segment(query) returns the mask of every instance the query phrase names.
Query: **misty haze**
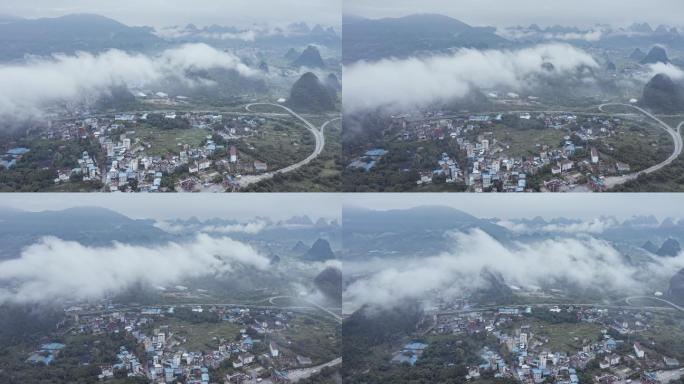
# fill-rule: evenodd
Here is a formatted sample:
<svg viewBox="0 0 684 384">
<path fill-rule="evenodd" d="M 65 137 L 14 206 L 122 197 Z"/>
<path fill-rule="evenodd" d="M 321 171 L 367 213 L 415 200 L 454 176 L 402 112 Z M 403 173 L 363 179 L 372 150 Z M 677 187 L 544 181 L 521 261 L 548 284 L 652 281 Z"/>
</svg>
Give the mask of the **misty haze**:
<svg viewBox="0 0 684 384">
<path fill-rule="evenodd" d="M 511 2 L 497 0 L 453 2 L 430 0 L 417 5 L 406 2 L 348 0 L 343 5 L 344 118 L 343 139 L 343 191 L 502 192 L 682 191 L 681 127 L 684 122 L 684 46 L 683 23 L 672 15 L 684 12 L 682 2 L 664 0 L 653 4 L 637 1 L 560 1 L 522 0 Z"/>
<path fill-rule="evenodd" d="M 683 0 L 5 0 L 0 3 L 0 384 L 684 384 L 684 18 Z"/>
<path fill-rule="evenodd" d="M 158 5 L 130 3 L 127 12 L 123 3 L 109 0 L 73 2 L 61 1 L 4 2 L 0 7 L 0 139 L 0 191 L 43 192 L 142 192 L 307 191 L 313 189 L 320 191 L 339 191 L 341 165 L 336 162 L 340 151 L 341 59 L 340 4 L 299 0 L 294 3 L 281 1 L 233 1 L 225 3 L 203 0 L 191 6 L 185 2 L 167 0 Z"/>
<path fill-rule="evenodd" d="M 682 374 L 679 363 L 684 356 L 684 335 L 681 331 L 684 319 L 684 253 L 681 248 L 684 225 L 681 196 L 645 194 L 615 196 L 618 204 L 603 204 L 590 194 L 578 194 L 568 197 L 549 194 L 530 199 L 512 199 L 499 194 L 473 205 L 454 194 L 398 194 L 387 199 L 378 194 L 345 195 L 342 226 L 343 310 L 343 376 L 346 383 L 374 383 L 551 382 L 598 383 L 608 380 L 616 382 L 679 382 Z M 639 214 L 641 203 L 652 208 L 652 214 Z M 588 205 L 593 213 L 577 212 L 575 207 Z M 483 216 L 483 211 L 503 213 L 507 217 Z"/>
<path fill-rule="evenodd" d="M 120 212 L 146 204 L 135 197 L 106 209 L 97 199 L 69 194 L 45 196 L 55 209 L 24 209 L 41 197 L 17 197 L 0 204 L 0 345 L 5 352 L 0 357 L 0 381 L 29 383 L 48 382 L 73 383 L 98 381 L 140 383 L 181 382 L 277 382 L 284 378 L 305 382 L 335 382 L 339 376 L 341 336 L 341 264 L 336 256 L 341 247 L 339 212 L 334 213 L 303 204 L 303 196 L 291 197 L 291 209 L 273 209 L 274 216 L 205 216 L 214 204 L 196 195 L 176 199 L 177 204 L 192 208 L 201 217 L 189 216 L 182 209 L 167 206 L 164 218 L 146 215 L 131 218 Z M 271 195 L 221 200 L 228 209 L 249 203 L 270 205 Z M 308 200 L 329 206 L 337 204 L 333 194 Z"/>
</svg>

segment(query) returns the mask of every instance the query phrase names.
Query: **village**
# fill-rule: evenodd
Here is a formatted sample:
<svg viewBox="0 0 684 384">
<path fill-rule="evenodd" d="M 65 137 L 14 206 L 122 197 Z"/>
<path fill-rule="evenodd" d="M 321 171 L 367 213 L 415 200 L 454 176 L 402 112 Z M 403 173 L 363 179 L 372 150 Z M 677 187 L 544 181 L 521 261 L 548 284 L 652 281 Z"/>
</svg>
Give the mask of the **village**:
<svg viewBox="0 0 684 384">
<path fill-rule="evenodd" d="M 464 185 L 466 191 L 483 192 L 489 191 L 510 192 L 540 191 L 545 192 L 567 192 L 604 191 L 608 188 L 605 182 L 607 177 L 624 175 L 654 164 L 630 164 L 630 159 L 614 144 L 624 140 L 641 143 L 642 147 L 657 151 L 662 143 L 655 144 L 642 129 L 645 124 L 612 116 L 555 112 L 509 112 L 452 116 L 442 112 L 430 111 L 418 116 L 405 114 L 392 117 L 390 125 L 383 132 L 385 140 L 410 153 L 405 163 L 396 165 L 405 172 L 415 169 L 418 173 L 417 187 L 435 184 L 448 185 Z M 374 148 L 355 158 L 347 167 L 370 172 L 381 158 L 392 151 L 392 146 Z M 448 149 L 435 156 L 431 168 L 421 159 L 431 146 Z M 421 157 L 420 165 L 410 165 L 410 156 Z"/>
<path fill-rule="evenodd" d="M 91 117 L 73 120 L 51 122 L 44 136 L 48 139 L 91 141 L 97 143 L 97 151 L 84 151 L 76 161 L 78 166 L 58 169 L 54 184 L 59 185 L 72 181 L 101 182 L 104 191 L 129 191 L 152 192 L 173 190 L 180 191 L 214 191 L 235 190 L 239 188 L 239 180 L 244 175 L 260 174 L 269 170 L 269 164 L 259 159 L 258 150 L 243 139 L 258 137 L 269 123 L 266 118 L 255 115 L 225 115 L 220 113 L 168 112 L 156 113 L 146 112 L 142 113 L 123 113 L 108 117 Z"/>
<path fill-rule="evenodd" d="M 668 343 L 668 336 L 663 333 L 662 338 L 648 337 L 656 333 L 665 331 L 660 327 L 663 311 L 644 311 L 632 309 L 607 308 L 600 305 L 590 306 L 556 305 L 503 307 L 488 309 L 474 309 L 465 301 L 454 307 L 438 308 L 426 313 L 426 318 L 435 321 L 423 340 L 447 335 L 463 337 L 483 336 L 490 342 L 478 352 L 481 363 L 469 366 L 466 379 L 475 382 L 482 377 L 510 378 L 523 383 L 536 384 L 547 382 L 562 384 L 594 383 L 607 384 L 643 383 L 648 384 L 665 383 L 679 379 L 684 373 L 679 360 L 662 352 Z M 429 342 L 412 340 L 393 356 L 392 362 L 414 365 L 420 361 L 420 356 L 429 346 Z"/>
<path fill-rule="evenodd" d="M 304 315 L 287 310 L 250 308 L 246 306 L 222 306 L 214 305 L 119 307 L 110 303 L 73 306 L 65 309 L 65 318 L 58 327 L 67 329 L 64 338 L 84 336 L 99 337 L 117 336 L 129 342 L 115 348 L 116 362 L 97 366 L 100 381 L 118 378 L 144 378 L 151 383 L 165 383 L 182 382 L 190 384 L 227 383 L 288 383 L 306 377 L 319 371 L 322 356 L 306 356 L 295 351 L 298 347 L 288 333 L 303 331 L 300 322 Z M 67 349 L 67 341 L 45 343 L 27 358 L 26 363 L 49 365 L 60 358 L 60 354 Z M 92 363 L 87 351 L 80 359 L 80 365 L 87 366 Z M 104 344 L 95 340 L 94 346 Z M 193 335 L 203 340 L 192 340 Z"/>
</svg>

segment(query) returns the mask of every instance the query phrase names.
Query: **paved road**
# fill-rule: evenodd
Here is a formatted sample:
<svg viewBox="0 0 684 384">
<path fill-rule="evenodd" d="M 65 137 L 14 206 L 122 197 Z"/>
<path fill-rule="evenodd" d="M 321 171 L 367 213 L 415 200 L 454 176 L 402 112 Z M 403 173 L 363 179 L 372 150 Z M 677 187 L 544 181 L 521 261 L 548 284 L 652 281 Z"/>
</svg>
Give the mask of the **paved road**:
<svg viewBox="0 0 684 384">
<path fill-rule="evenodd" d="M 308 157 L 301 161 L 281 169 L 257 175 L 247 175 L 242 177 L 239 181 L 240 188 L 243 188 L 249 185 L 265 180 L 270 179 L 277 174 L 281 174 L 293 171 L 307 164 L 320 155 L 325 145 L 325 141 L 324 130 L 327 125 L 332 122 L 340 119 L 340 117 L 326 121 L 319 129 L 303 117 L 289 108 L 281 104 L 265 103 L 252 103 L 245 106 L 247 111 L 252 112 L 251 107 L 259 105 L 266 105 L 281 108 L 302 122 L 310 132 L 314 135 L 315 141 L 315 147 L 313 152 Z"/>
<path fill-rule="evenodd" d="M 625 302 L 630 305 L 634 305 L 629 301 L 631 301 L 635 299 L 644 299 L 653 300 L 665 303 L 678 310 L 684 312 L 684 307 L 678 305 L 667 300 L 656 297 L 650 296 L 632 296 L 634 297 L 629 297 L 625 299 Z"/>
<path fill-rule="evenodd" d="M 681 154 L 683 147 L 682 138 L 680 133 L 680 129 L 684 123 L 684 122 L 680 123 L 676 129 L 674 129 L 666 123 L 643 108 L 631 104 L 617 103 L 605 103 L 598 107 L 601 112 L 605 112 L 603 107 L 610 106 L 620 106 L 632 108 L 640 112 L 655 121 L 673 138 L 674 146 L 673 152 L 667 159 L 660 163 L 638 172 L 620 176 L 613 176 L 605 178 L 605 184 L 607 188 L 611 188 L 637 178 L 639 175 L 651 173 L 661 169 L 671 163 Z"/>
<path fill-rule="evenodd" d="M 621 305 L 597 303 L 538 303 L 522 304 L 508 305 L 488 306 L 476 307 L 464 310 L 453 310 L 436 312 L 436 315 L 449 315 L 469 313 L 497 309 L 503 307 L 509 308 L 544 307 L 553 307 L 557 306 L 562 307 L 570 306 L 579 307 L 594 307 L 629 310 L 638 310 L 642 309 L 653 310 L 661 310 L 672 311 L 673 308 L 661 307 L 636 306 L 631 304 L 627 301 L 638 297 L 625 298 L 628 305 Z M 666 302 L 673 305 L 675 309 L 680 309 L 674 303 Z M 643 297 L 647 299 L 652 297 Z"/>
<path fill-rule="evenodd" d="M 331 367 L 342 364 L 342 356 L 329 362 L 314 367 L 292 370 L 287 372 L 288 378 L 291 382 L 298 382 L 298 381 L 309 377 L 317 373 L 322 369 L 326 367 Z"/>
<path fill-rule="evenodd" d="M 276 296 L 268 299 L 269 303 L 276 306 L 275 300 L 284 298 L 298 300 L 303 301 L 308 304 L 328 314 L 334 318 L 337 322 L 342 323 L 342 317 L 329 309 L 322 306 L 314 302 L 304 299 L 300 297 L 290 296 Z"/>
<path fill-rule="evenodd" d="M 178 303 L 170 304 L 148 305 L 131 305 L 119 306 L 114 308 L 97 310 L 81 311 L 77 312 L 82 316 L 92 316 L 115 312 L 130 311 L 138 311 L 147 307 L 157 307 L 163 309 L 167 309 L 173 307 L 182 307 L 209 306 L 228 307 L 258 309 L 274 309 L 298 311 L 311 311 L 320 309 L 313 305 L 307 306 L 289 306 L 267 305 L 260 305 L 240 303 L 210 303 L 196 302 L 194 303 Z"/>
</svg>

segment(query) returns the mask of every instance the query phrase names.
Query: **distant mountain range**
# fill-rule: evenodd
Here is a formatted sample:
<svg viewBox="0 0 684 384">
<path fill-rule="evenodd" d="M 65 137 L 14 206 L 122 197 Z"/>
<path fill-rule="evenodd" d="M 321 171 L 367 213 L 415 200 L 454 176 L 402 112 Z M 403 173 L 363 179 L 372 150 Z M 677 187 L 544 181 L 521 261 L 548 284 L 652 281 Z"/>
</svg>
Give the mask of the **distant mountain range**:
<svg viewBox="0 0 684 384">
<path fill-rule="evenodd" d="M 113 48 L 129 51 L 144 51 L 157 48 L 165 44 L 154 32 L 152 27 L 130 27 L 111 19 L 102 16 L 91 14 L 75 14 L 54 18 L 28 19 L 12 19 L 0 21 L 0 60 L 10 60 L 22 58 L 26 55 L 48 55 L 56 53 L 62 53 L 71 54 L 77 51 L 97 52 Z"/>
<path fill-rule="evenodd" d="M 104 208 L 80 207 L 56 211 L 31 212 L 5 209 L 0 210 L 0 259 L 17 257 L 21 249 L 36 242 L 41 238 L 48 236 L 53 236 L 65 240 L 78 242 L 85 245 L 100 246 L 108 245 L 115 241 L 133 244 L 148 244 L 165 242 L 177 237 L 169 234 L 155 227 L 153 221 L 131 219 L 123 215 Z"/>
<path fill-rule="evenodd" d="M 343 59 L 345 63 L 350 63 L 360 60 L 375 60 L 391 57 L 405 57 L 413 55 L 419 52 L 436 52 L 461 47 L 488 48 L 497 48 L 509 44 L 507 40 L 496 34 L 496 29 L 491 27 L 473 27 L 460 21 L 447 16 L 432 14 L 422 14 L 395 18 L 371 19 L 349 16 L 343 17 Z"/>
<path fill-rule="evenodd" d="M 651 47 L 657 44 L 661 44 L 675 48 L 684 48 L 684 37 L 676 28 L 661 25 L 654 29 L 648 23 L 636 23 L 626 28 L 615 28 L 605 25 L 598 25 L 588 28 L 555 25 L 542 28 L 535 24 L 528 26 L 518 26 L 505 28 L 483 27 L 474 27 L 448 16 L 432 14 L 418 14 L 397 18 L 369 19 L 351 15 L 343 15 L 343 60 L 348 64 L 361 60 L 372 61 L 392 57 L 402 58 L 426 53 L 431 54 L 446 52 L 455 48 L 469 47 L 481 49 L 512 48 L 545 42 L 558 41 L 584 46 L 593 45 L 606 48 L 634 49 L 640 47 Z M 636 61 L 644 59 L 645 55 L 636 57 Z"/>
<path fill-rule="evenodd" d="M 583 233 L 614 243 L 617 248 L 636 263 L 653 259 L 653 255 L 672 256 L 679 253 L 678 243 L 684 241 L 684 219 L 676 222 L 670 219 L 661 221 L 652 216 L 636 216 L 622 220 L 609 217 L 600 218 L 604 225 L 601 231 L 584 232 L 572 228 L 581 228 L 585 221 L 571 218 L 561 218 L 546 219 L 539 217 L 507 220 L 512 224 L 525 230 L 514 229 L 496 218 L 490 219 L 479 218 L 454 208 L 443 206 L 424 206 L 407 209 L 380 211 L 348 206 L 343 209 L 343 233 L 344 259 L 366 259 L 370 257 L 431 256 L 453 248 L 453 239 L 447 233 L 455 231 L 466 232 L 477 228 L 505 245 L 516 242 L 527 243 L 559 236 L 573 237 Z"/>
<path fill-rule="evenodd" d="M 635 23 L 630 26 L 624 27 L 615 27 L 599 24 L 586 28 L 580 28 L 573 26 L 563 26 L 557 25 L 541 28 L 537 25 L 508 27 L 502 29 L 498 32 L 512 41 L 523 43 L 535 43 L 552 40 L 569 42 L 582 45 L 595 45 L 604 47 L 623 48 L 651 46 L 655 44 L 662 44 L 674 47 L 684 47 L 684 36 L 674 27 L 660 25 L 654 29 L 647 23 Z"/>
<path fill-rule="evenodd" d="M 214 45 L 236 46 L 247 45 L 274 46 L 293 45 L 300 46 L 314 43 L 333 48 L 339 47 L 341 38 L 332 26 L 327 27 L 317 24 L 312 27 L 303 22 L 296 22 L 284 27 L 278 27 L 271 29 L 262 27 L 250 29 L 239 28 L 231 26 L 212 25 L 199 28 L 192 23 L 185 26 L 177 26 L 162 28 L 157 31 L 158 35 L 167 41 L 180 42 L 205 42 Z"/>
<path fill-rule="evenodd" d="M 345 207 L 343 211 L 343 239 L 345 258 L 356 259 L 362 259 L 375 256 L 380 257 L 391 255 L 433 255 L 446 250 L 452 243 L 449 237 L 444 235 L 448 231 L 466 231 L 474 229 L 480 229 L 499 241 L 506 242 L 513 236 L 508 230 L 490 221 L 481 219 L 454 208 L 439 206 L 424 206 L 402 210 L 375 211 L 356 207 Z"/>
<path fill-rule="evenodd" d="M 182 27 L 175 27 L 156 30 L 151 27 L 131 27 L 110 18 L 94 14 L 73 14 L 54 18 L 24 19 L 0 14 L 0 61 L 20 60 L 27 55 L 45 56 L 59 53 L 72 54 L 78 51 L 95 53 L 110 49 L 118 49 L 135 52 L 153 52 L 176 44 L 190 42 L 205 42 L 214 45 L 227 47 L 246 44 L 262 46 L 304 46 L 310 44 L 318 44 L 339 50 L 341 38 L 333 28 L 317 25 L 311 28 L 305 23 L 294 23 L 284 29 L 277 28 L 271 31 L 261 33 L 257 31 L 245 30 L 230 26 L 221 26 L 215 25 L 199 28 L 192 24 Z"/>
</svg>

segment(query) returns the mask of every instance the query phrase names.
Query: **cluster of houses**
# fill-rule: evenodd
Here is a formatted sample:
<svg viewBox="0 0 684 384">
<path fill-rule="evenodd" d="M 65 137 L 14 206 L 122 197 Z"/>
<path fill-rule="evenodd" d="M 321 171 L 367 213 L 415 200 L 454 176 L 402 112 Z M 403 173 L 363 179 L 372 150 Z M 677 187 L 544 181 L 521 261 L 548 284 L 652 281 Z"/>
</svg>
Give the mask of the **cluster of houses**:
<svg viewBox="0 0 684 384">
<path fill-rule="evenodd" d="M 180 381 L 195 384 L 204 384 L 219 382 L 231 383 L 274 382 L 288 382 L 288 370 L 313 366 L 312 359 L 292 352 L 287 346 L 287 338 L 282 336 L 290 327 L 295 314 L 291 312 L 268 309 L 252 309 L 244 307 L 192 306 L 190 312 L 215 317 L 217 321 L 235 324 L 240 332 L 235 334 L 217 334 L 202 351 L 187 349 L 189 335 L 164 320 L 176 316 L 181 309 L 172 306 L 135 308 L 116 307 L 110 303 L 96 305 L 92 304 L 65 309 L 64 327 L 70 326 L 70 332 L 77 334 L 95 335 L 122 334 L 135 340 L 136 347 L 132 350 L 121 345 L 116 352 L 117 363 L 100 365 L 99 380 L 106 380 L 123 375 L 130 377 L 145 377 L 152 383 L 172 383 Z M 28 358 L 26 362 L 50 364 L 66 345 L 59 343 L 50 343 L 42 346 Z M 212 377 L 213 370 L 230 366 L 226 377 Z"/>
<path fill-rule="evenodd" d="M 380 148 L 373 148 L 366 151 L 363 155 L 356 158 L 351 161 L 348 165 L 349 168 L 354 168 L 361 169 L 365 171 L 368 171 L 372 169 L 380 159 L 388 153 L 388 151 L 384 149 Z"/>
<path fill-rule="evenodd" d="M 524 113 L 513 116 L 521 121 L 532 120 L 541 128 L 557 130 L 566 133 L 557 145 L 535 144 L 535 151 L 525 156 L 510 155 L 510 144 L 495 135 L 496 126 L 503 124 L 507 116 L 500 114 L 466 115 L 453 117 L 429 114 L 417 120 L 411 120 L 405 115 L 394 117 L 390 127 L 384 132 L 394 140 L 425 142 L 446 140 L 455 142 L 457 150 L 465 154 L 465 164 L 458 164 L 456 153 L 443 153 L 437 161 L 436 169 L 419 169 L 418 186 L 432 183 L 435 177 L 446 177 L 447 182 L 465 183 L 470 191 L 479 192 L 495 189 L 506 192 L 521 192 L 536 188 L 549 191 L 570 190 L 583 183 L 585 189 L 601 190 L 605 189 L 604 181 L 606 176 L 630 173 L 630 165 L 601 154 L 596 147 L 589 144 L 618 134 L 622 123 L 621 119 L 602 116 L 579 116 L 568 113 Z M 349 166 L 370 170 L 374 164 L 368 156 L 362 156 Z M 528 178 L 537 175 L 543 175 L 542 185 L 529 185 Z"/>
<path fill-rule="evenodd" d="M 50 365 L 51 363 L 67 345 L 61 343 L 55 342 L 51 342 L 40 346 L 39 350 L 35 351 L 28 357 L 26 361 L 30 363 L 41 363 L 46 365 Z"/>
<path fill-rule="evenodd" d="M 23 147 L 16 147 L 10 149 L 6 151 L 5 155 L 0 159 L 0 167 L 9 168 L 13 167 L 16 163 L 22 156 L 31 151 L 27 148 Z"/>
<path fill-rule="evenodd" d="M 414 365 L 422 354 L 424 350 L 428 347 L 428 344 L 418 341 L 412 341 L 404 345 L 402 349 L 394 354 L 391 360 L 394 363 L 407 363 L 410 365 Z"/>
<path fill-rule="evenodd" d="M 419 172 L 419 179 L 415 182 L 419 185 L 424 185 L 432 183 L 435 176 L 444 177 L 446 183 L 453 183 L 463 181 L 463 173 L 456 159 L 454 159 L 446 153 L 442 153 L 441 158 L 437 163 L 438 167 L 434 170 L 430 172 Z"/>
<path fill-rule="evenodd" d="M 457 313 L 452 310 L 445 312 L 441 308 L 437 314 L 437 324 L 429 331 L 435 334 L 458 334 L 465 335 L 484 334 L 491 335 L 498 341 L 498 345 L 489 345 L 481 351 L 482 363 L 468 367 L 468 379 L 476 379 L 488 371 L 496 377 L 513 378 L 525 383 L 536 384 L 547 382 L 567 384 L 579 384 L 579 371 L 590 372 L 593 382 L 603 384 L 641 382 L 650 384 L 664 382 L 661 378 L 675 372 L 677 377 L 681 377 L 680 364 L 675 357 L 661 355 L 653 345 L 645 346 L 637 340 L 637 336 L 651 329 L 656 316 L 652 313 L 629 310 L 613 310 L 597 307 L 576 307 L 570 306 L 511 308 L 502 307 L 497 310 L 471 310 L 466 303 Z M 575 337 L 561 350 L 554 350 L 548 346 L 559 344 L 550 342 L 548 332 L 538 333 L 538 318 L 531 322 L 533 311 L 546 311 L 557 314 L 564 313 L 582 323 L 595 324 L 600 331 L 595 337 Z"/>
<path fill-rule="evenodd" d="M 167 112 L 160 115 L 165 120 L 183 119 L 189 123 L 189 129 L 207 129 L 207 136 L 199 146 L 178 142 L 177 152 L 160 155 L 150 150 L 156 143 L 136 133 L 136 127 L 146 124 L 149 113 L 127 113 L 117 114 L 113 117 L 90 117 L 79 120 L 50 123 L 46 137 L 65 140 L 94 138 L 99 144 L 103 155 L 85 152 L 77 161 L 78 167 L 58 170 L 55 184 L 69 182 L 74 177 L 84 181 L 101 181 L 107 190 L 116 191 L 131 188 L 145 192 L 154 192 L 162 190 L 162 179 L 173 173 L 181 167 L 188 167 L 187 176 L 178 182 L 175 187 L 185 190 L 194 190 L 216 184 L 222 189 L 230 188 L 242 174 L 266 172 L 268 165 L 257 159 L 247 159 L 243 162 L 235 145 L 224 146 L 216 143 L 209 132 L 215 133 L 227 141 L 235 141 L 257 134 L 260 127 L 266 123 L 266 119 L 253 116 L 241 116 L 227 117 L 218 113 Z M 12 153 L 12 160 L 3 160 L 0 165 L 11 167 L 28 149 L 17 148 L 25 152 Z M 99 165 L 97 158 L 104 159 Z"/>
</svg>

